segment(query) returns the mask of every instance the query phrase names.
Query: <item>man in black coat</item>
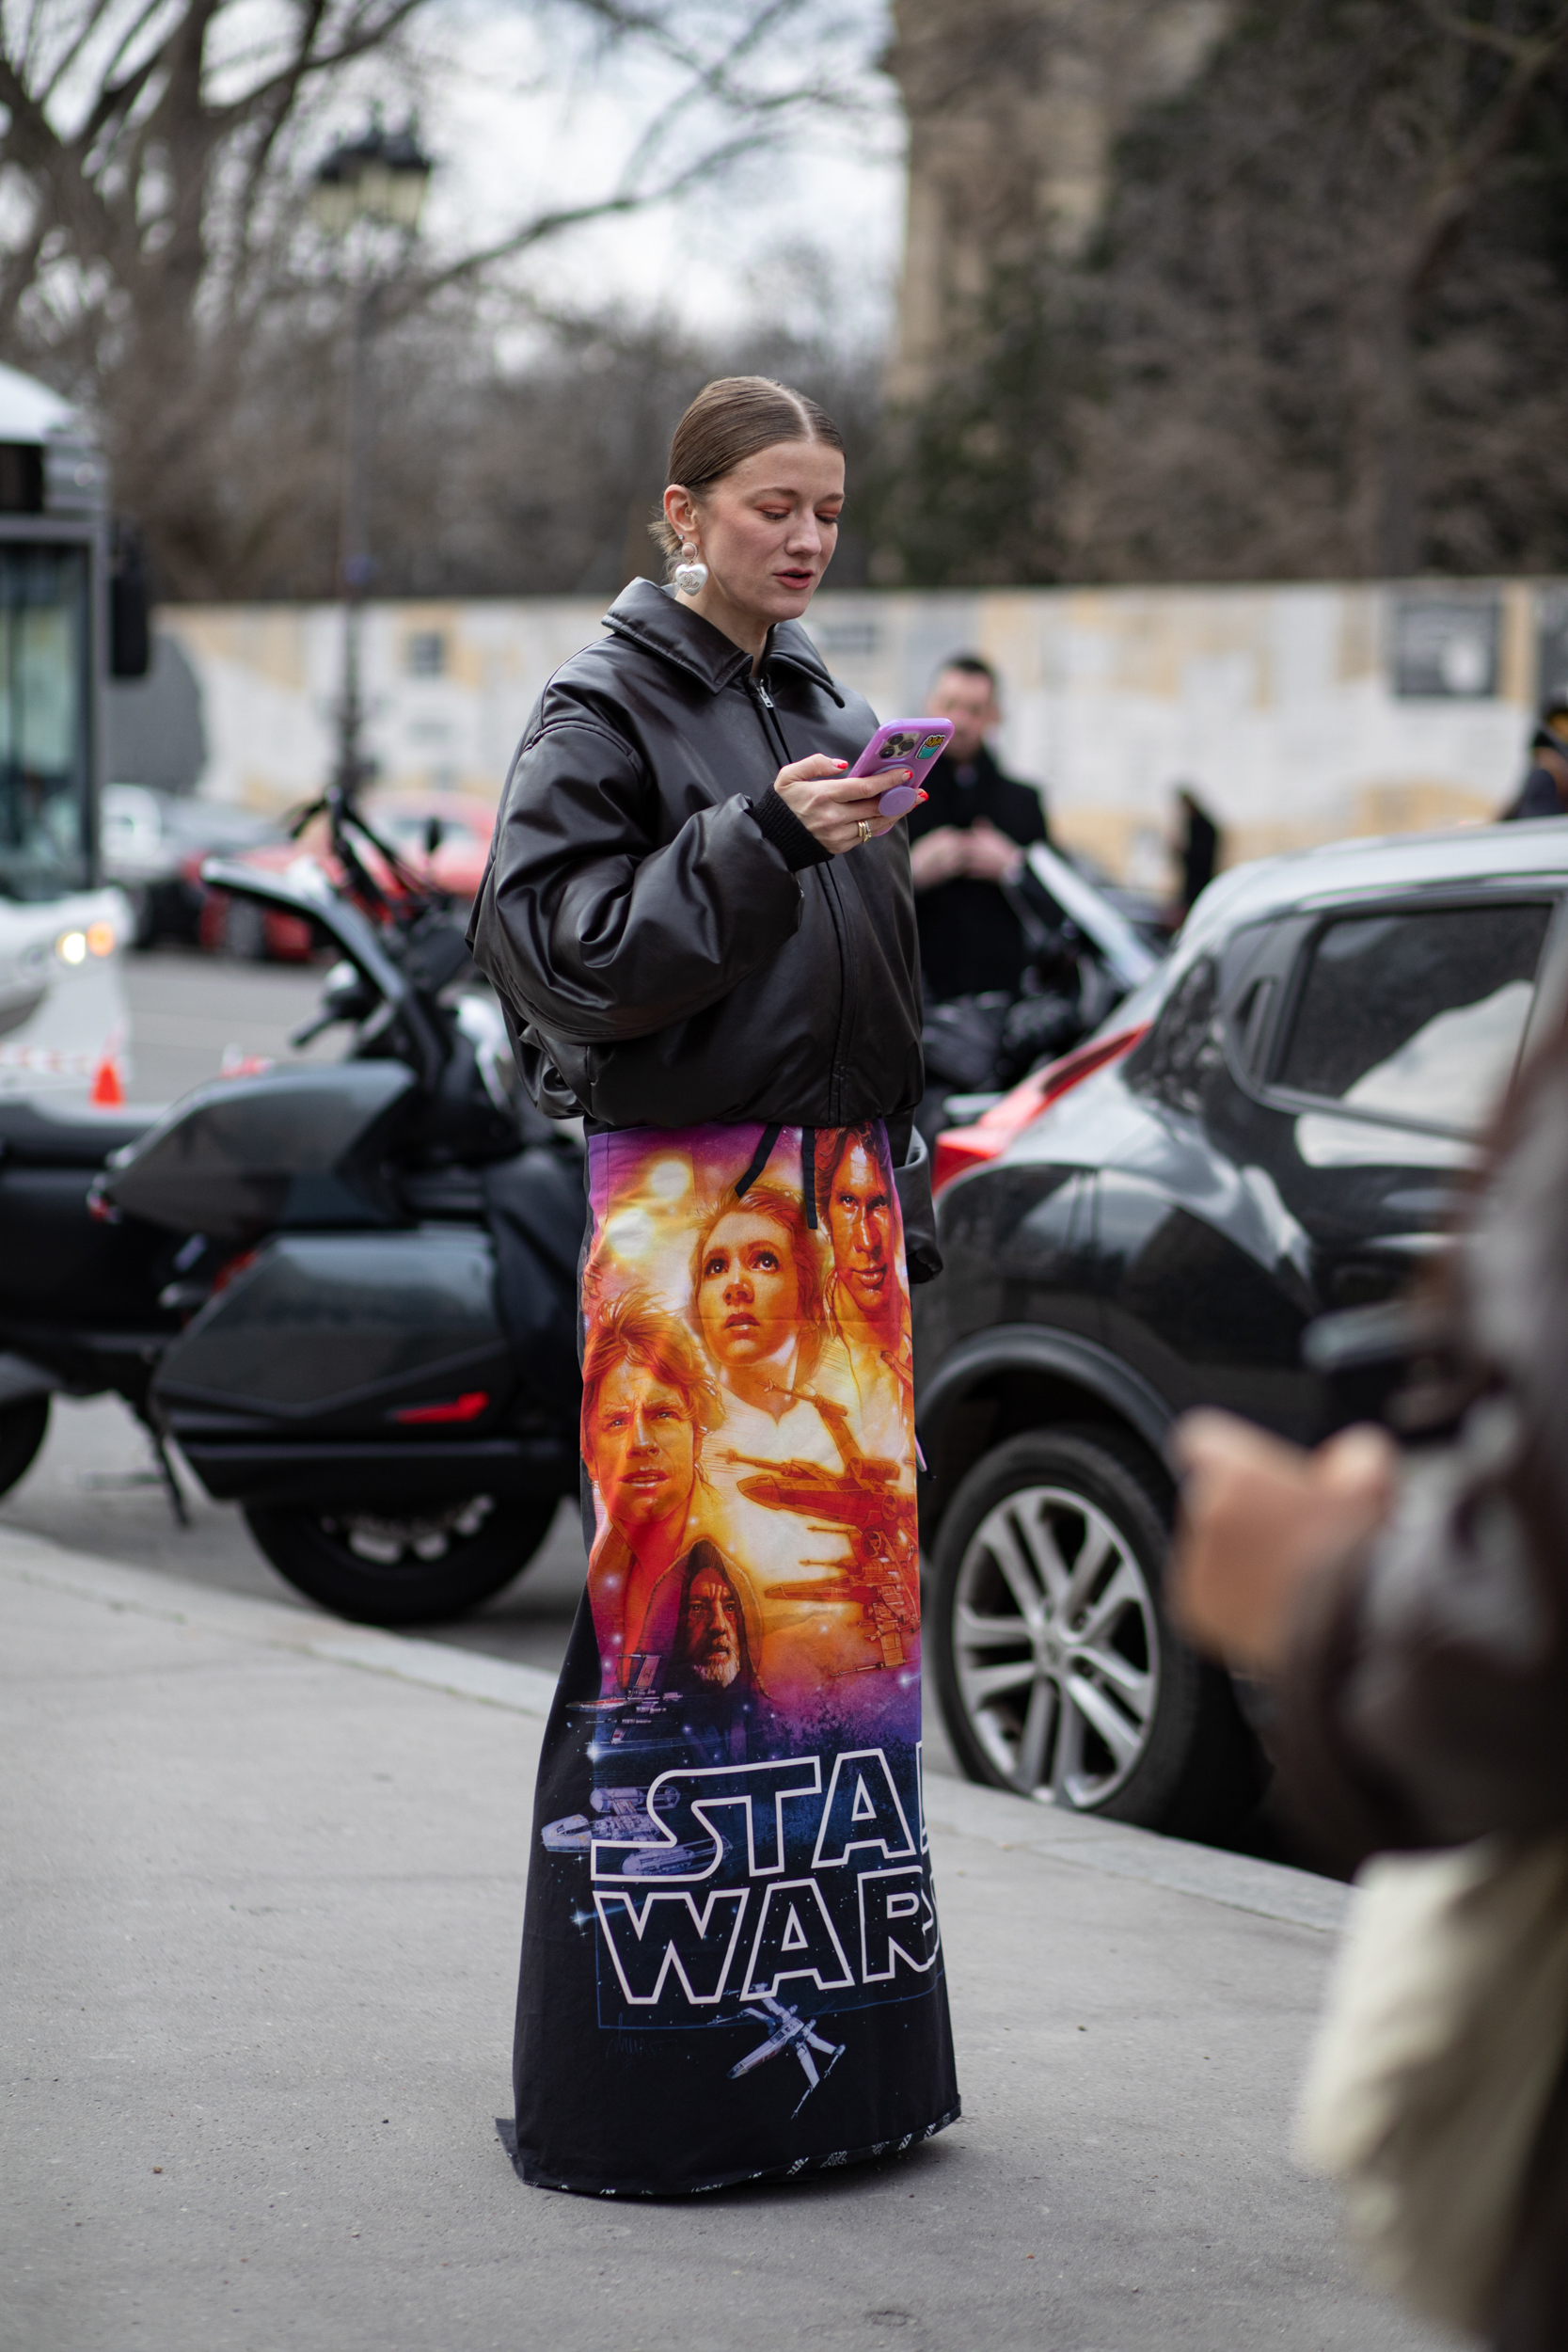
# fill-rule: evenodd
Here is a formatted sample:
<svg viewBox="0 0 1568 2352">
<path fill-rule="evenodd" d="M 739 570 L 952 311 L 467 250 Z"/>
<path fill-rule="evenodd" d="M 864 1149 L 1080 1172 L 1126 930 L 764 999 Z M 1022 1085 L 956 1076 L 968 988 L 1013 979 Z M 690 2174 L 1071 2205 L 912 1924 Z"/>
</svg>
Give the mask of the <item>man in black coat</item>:
<svg viewBox="0 0 1568 2352">
<path fill-rule="evenodd" d="M 1531 741 L 1532 766 L 1515 799 L 1501 815 L 1499 822 L 1561 817 L 1568 813 L 1568 708 L 1559 696 L 1545 703 Z"/>
<path fill-rule="evenodd" d="M 1180 854 L 1182 874 L 1181 909 L 1183 915 L 1190 912 L 1194 903 L 1213 878 L 1219 856 L 1221 837 L 1218 827 L 1189 787 L 1178 787 L 1177 799 L 1182 826 Z"/>
<path fill-rule="evenodd" d="M 1005 776 L 985 741 L 1000 719 L 994 674 L 979 657 L 963 653 L 943 663 L 927 708 L 952 721 L 955 730 L 946 753 L 925 780 L 929 796 L 908 818 L 923 977 L 927 995 L 940 1002 L 992 989 L 1016 993 L 1027 958 L 1022 931 L 1000 885 L 1017 877 L 1026 846 L 1049 839 L 1043 799 L 1034 787 Z"/>
</svg>

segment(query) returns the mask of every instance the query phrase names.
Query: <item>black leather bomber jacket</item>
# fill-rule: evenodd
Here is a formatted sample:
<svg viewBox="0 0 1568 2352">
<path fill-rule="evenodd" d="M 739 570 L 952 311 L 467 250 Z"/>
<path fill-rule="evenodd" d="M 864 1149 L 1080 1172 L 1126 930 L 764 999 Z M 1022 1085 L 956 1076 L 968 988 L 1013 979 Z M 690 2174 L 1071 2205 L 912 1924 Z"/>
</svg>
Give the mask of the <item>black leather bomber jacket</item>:
<svg viewBox="0 0 1568 2352">
<path fill-rule="evenodd" d="M 608 637 L 573 657 L 550 678 L 530 721 L 508 779 L 469 935 L 474 959 L 498 989 L 527 1085 L 542 1110 L 558 1118 L 580 1112 L 610 1127 L 758 1120 L 832 1127 L 913 1111 L 923 1086 L 916 927 L 904 828 L 832 859 L 771 789 L 779 768 L 816 752 L 853 760 L 877 724 L 868 704 L 834 686 L 804 630 L 792 622 L 776 626 L 756 675 L 745 651 L 650 581 L 636 580 L 607 614 Z"/>
</svg>

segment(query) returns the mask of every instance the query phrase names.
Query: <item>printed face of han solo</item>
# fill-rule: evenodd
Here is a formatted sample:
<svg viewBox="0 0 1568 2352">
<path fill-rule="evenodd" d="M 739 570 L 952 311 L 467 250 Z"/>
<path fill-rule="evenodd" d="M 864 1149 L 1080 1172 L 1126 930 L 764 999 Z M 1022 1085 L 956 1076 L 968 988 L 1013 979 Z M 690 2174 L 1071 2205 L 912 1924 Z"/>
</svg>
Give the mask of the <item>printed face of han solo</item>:
<svg viewBox="0 0 1568 2352">
<path fill-rule="evenodd" d="M 711 1232 L 700 1272 L 696 1311 L 708 1346 L 718 1363 L 739 1367 L 749 1366 L 780 1352 L 795 1336 L 800 1286 L 786 1233 L 771 1218 L 741 1208 L 722 1217 Z"/>
<path fill-rule="evenodd" d="M 827 1214 L 835 1270 L 863 1315 L 875 1322 L 886 1314 L 898 1293 L 892 1254 L 893 1230 L 889 1186 L 875 1154 L 858 1140 L 843 1154 L 834 1171 Z"/>
<path fill-rule="evenodd" d="M 692 1578 L 682 1616 L 678 1655 L 699 1680 L 713 1689 L 725 1689 L 735 1682 L 741 1667 L 741 1619 L 736 1598 L 725 1576 L 711 1568 L 702 1569 Z"/>
<path fill-rule="evenodd" d="M 657 1523 L 688 1510 L 696 1474 L 697 1431 L 680 1391 L 651 1377 L 646 1368 L 626 1358 L 613 1367 L 601 1386 L 591 1420 L 592 1470 L 610 1522 L 625 1534 Z"/>
</svg>

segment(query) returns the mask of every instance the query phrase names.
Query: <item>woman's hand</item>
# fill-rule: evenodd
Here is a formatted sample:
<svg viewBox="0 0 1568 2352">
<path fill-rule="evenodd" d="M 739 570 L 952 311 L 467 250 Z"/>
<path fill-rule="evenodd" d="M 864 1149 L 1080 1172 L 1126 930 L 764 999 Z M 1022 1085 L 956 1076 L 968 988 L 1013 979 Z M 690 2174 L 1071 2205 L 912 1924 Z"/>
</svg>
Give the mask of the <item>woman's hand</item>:
<svg viewBox="0 0 1568 2352">
<path fill-rule="evenodd" d="M 967 873 L 971 878 L 999 884 L 1017 882 L 1024 864 L 1023 850 L 984 817 L 975 818 L 967 834 Z"/>
<path fill-rule="evenodd" d="M 1177 1428 L 1174 1451 L 1182 1472 L 1181 1518 L 1168 1595 L 1176 1623 L 1196 1644 L 1242 1668 L 1268 1675 L 1281 1665 L 1298 1594 L 1311 1579 L 1370 1534 L 1393 1506 L 1398 1455 L 1386 1434 L 1371 1426 L 1352 1427 L 1308 1454 L 1227 1413 L 1207 1409 L 1187 1414 Z"/>
<path fill-rule="evenodd" d="M 848 777 L 848 762 L 817 754 L 781 769 L 772 787 L 789 810 L 834 855 L 860 846 L 862 822 L 868 824 L 873 837 L 887 834 L 903 819 L 878 814 L 880 794 L 911 780 L 911 772 L 908 768 L 891 769 L 870 776 Z"/>
</svg>

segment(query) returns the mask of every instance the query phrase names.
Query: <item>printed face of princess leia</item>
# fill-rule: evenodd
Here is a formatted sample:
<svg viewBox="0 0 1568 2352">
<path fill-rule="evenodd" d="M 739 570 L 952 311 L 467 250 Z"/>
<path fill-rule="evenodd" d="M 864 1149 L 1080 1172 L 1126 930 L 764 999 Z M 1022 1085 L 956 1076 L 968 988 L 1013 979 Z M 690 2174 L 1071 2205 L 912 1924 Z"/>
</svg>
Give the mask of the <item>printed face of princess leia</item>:
<svg viewBox="0 0 1568 2352">
<path fill-rule="evenodd" d="M 747 1367 L 776 1355 L 794 1340 L 799 1311 L 799 1279 L 785 1233 L 768 1217 L 739 1208 L 721 1219 L 708 1238 L 700 1271 L 697 1303 L 698 1317 L 710 1353 L 721 1366 Z"/>
</svg>

